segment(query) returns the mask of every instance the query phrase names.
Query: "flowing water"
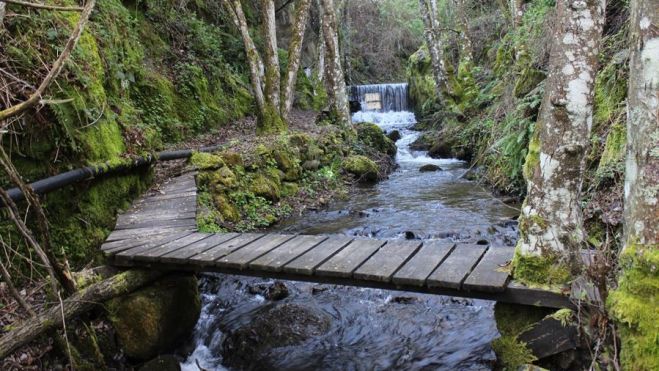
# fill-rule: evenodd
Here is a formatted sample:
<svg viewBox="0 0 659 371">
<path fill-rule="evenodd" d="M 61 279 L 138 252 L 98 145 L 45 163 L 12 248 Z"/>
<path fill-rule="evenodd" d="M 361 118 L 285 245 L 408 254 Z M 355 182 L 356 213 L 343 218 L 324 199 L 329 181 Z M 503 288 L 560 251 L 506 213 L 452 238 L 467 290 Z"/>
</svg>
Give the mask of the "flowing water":
<svg viewBox="0 0 659 371">
<path fill-rule="evenodd" d="M 287 308 L 285 304 L 293 304 L 327 319 L 328 326 L 293 345 L 264 347 L 254 354 L 248 354 L 238 368 L 285 370 L 375 370 L 394 369 L 417 370 L 475 370 L 490 369 L 495 358 L 489 343 L 498 336 L 493 317 L 493 304 L 487 301 L 398 292 L 383 290 L 294 282 L 285 282 L 290 292 L 288 297 L 278 302 L 267 301 L 255 287 L 272 285 L 271 280 L 221 275 L 207 275 L 202 280 L 202 314 L 189 347 L 182 351 L 192 352 L 182 364 L 183 370 L 198 370 L 196 363 L 207 369 L 224 369 L 227 357 L 225 339 L 233 332 L 263 318 L 276 322 L 270 332 L 299 323 L 309 323 L 308 317 L 265 317 L 275 308 Z M 466 171 L 464 163 L 453 159 L 431 159 L 424 152 L 412 151 L 409 146 L 419 134 L 411 130 L 416 118 L 409 112 L 361 112 L 356 112 L 352 120 L 374 122 L 386 131 L 399 130 L 403 137 L 397 142 L 399 168 L 386 180 L 374 186 L 360 188 L 349 200 L 335 202 L 330 208 L 286 221 L 276 230 L 308 234 L 341 234 L 393 238 L 429 238 L 476 243 L 512 244 L 517 235 L 512 218 L 518 213 L 493 198 L 488 192 L 477 185 L 460 177 Z M 434 172 L 419 172 L 419 166 L 433 163 L 443 170 Z M 248 339 L 268 338 L 259 333 L 258 325 Z M 298 335 L 305 324 L 291 330 Z"/>
</svg>

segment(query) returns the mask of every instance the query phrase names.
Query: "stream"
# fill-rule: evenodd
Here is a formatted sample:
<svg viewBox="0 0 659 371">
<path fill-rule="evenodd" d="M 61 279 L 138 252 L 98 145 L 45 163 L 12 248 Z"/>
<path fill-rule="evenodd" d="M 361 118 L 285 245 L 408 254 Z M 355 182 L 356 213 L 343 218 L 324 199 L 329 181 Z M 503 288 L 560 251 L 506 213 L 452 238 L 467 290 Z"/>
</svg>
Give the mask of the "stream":
<svg viewBox="0 0 659 371">
<path fill-rule="evenodd" d="M 205 369 L 332 370 L 378 370 L 393 369 L 416 370 L 490 370 L 496 359 L 489 343 L 498 336 L 493 316 L 493 302 L 486 301 L 374 289 L 284 281 L 289 295 L 280 301 L 266 300 L 263 288 L 272 287 L 274 280 L 214 274 L 207 274 L 201 279 L 202 313 L 189 344 L 179 352 L 189 356 L 181 365 L 183 370 L 199 370 L 197 363 Z M 395 239 L 404 238 L 437 239 L 458 242 L 512 245 L 518 235 L 513 218 L 519 213 L 505 205 L 480 186 L 461 177 L 466 170 L 463 162 L 453 159 L 431 159 L 424 152 L 411 150 L 409 146 L 420 134 L 411 129 L 415 122 L 414 114 L 406 111 L 389 112 L 361 111 L 354 114 L 353 122 L 374 122 L 386 131 L 399 130 L 397 162 L 399 166 L 387 179 L 375 185 L 361 187 L 347 200 L 335 201 L 329 208 L 288 220 L 276 227 L 276 231 L 309 234 L 341 234 Z M 434 172 L 420 172 L 419 167 L 426 164 L 438 165 L 442 170 Z"/>
</svg>

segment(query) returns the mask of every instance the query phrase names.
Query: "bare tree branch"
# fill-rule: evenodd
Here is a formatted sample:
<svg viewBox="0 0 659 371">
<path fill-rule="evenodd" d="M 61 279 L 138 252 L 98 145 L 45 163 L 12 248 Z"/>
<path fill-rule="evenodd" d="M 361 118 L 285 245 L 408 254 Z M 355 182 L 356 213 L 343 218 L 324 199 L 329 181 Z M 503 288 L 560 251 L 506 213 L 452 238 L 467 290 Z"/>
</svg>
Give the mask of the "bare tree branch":
<svg viewBox="0 0 659 371">
<path fill-rule="evenodd" d="M 25 101 L 1 111 L 0 112 L 0 122 L 4 121 L 9 118 L 17 115 L 37 104 L 40 100 L 42 95 L 53 79 L 57 77 L 63 68 L 66 61 L 70 55 L 80 37 L 93 9 L 96 0 L 88 0 L 81 14 L 78 22 L 67 42 L 64 49 L 57 60 L 54 63 L 51 69 L 35 92 Z M 4 122 L 0 129 L 4 129 L 8 124 Z"/>
</svg>

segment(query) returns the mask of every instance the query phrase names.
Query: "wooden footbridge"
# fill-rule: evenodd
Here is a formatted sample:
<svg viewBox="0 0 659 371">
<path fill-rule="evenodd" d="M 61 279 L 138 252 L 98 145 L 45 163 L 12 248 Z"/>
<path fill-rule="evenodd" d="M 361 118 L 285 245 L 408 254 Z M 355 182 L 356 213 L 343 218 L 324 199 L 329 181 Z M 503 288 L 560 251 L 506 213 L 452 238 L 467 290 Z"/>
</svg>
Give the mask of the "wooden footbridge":
<svg viewBox="0 0 659 371">
<path fill-rule="evenodd" d="M 447 243 L 438 241 L 362 239 L 339 235 L 330 236 L 250 233 L 203 233 L 196 230 L 196 190 L 194 174 L 187 174 L 173 179 L 162 187 L 158 193 L 148 195 L 136 201 L 132 208 L 118 217 L 115 229 L 101 248 L 112 264 L 125 267 L 140 267 L 156 269 L 213 272 L 355 286 L 369 287 L 483 299 L 555 308 L 572 307 L 567 295 L 545 290 L 530 288 L 510 280 L 509 267 L 514 248 L 480 245 Z"/>
</svg>

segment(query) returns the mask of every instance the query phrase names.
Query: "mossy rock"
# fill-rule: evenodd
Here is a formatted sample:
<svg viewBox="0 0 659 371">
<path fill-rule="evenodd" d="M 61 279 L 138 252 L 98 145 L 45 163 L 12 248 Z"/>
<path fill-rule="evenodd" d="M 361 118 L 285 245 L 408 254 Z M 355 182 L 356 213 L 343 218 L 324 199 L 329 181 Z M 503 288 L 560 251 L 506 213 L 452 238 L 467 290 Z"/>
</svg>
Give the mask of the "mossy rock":
<svg viewBox="0 0 659 371">
<path fill-rule="evenodd" d="M 360 182 L 372 183 L 378 181 L 378 173 L 379 169 L 376 163 L 370 159 L 364 156 L 360 155 L 354 155 L 346 158 L 343 162 L 343 169 L 347 172 L 354 175 Z"/>
<path fill-rule="evenodd" d="M 275 178 L 271 176 L 269 177 L 262 174 L 257 174 L 251 181 L 249 185 L 249 191 L 253 193 L 254 195 L 259 196 L 271 201 L 278 201 L 281 197 L 281 193 L 279 179 Z"/>
<path fill-rule="evenodd" d="M 515 82 L 513 93 L 515 97 L 522 98 L 536 88 L 538 84 L 542 82 L 546 78 L 546 74 L 542 71 L 532 67 L 529 67 L 524 69 L 520 75 Z"/>
<path fill-rule="evenodd" d="M 289 182 L 283 182 L 282 187 L 282 196 L 286 196 L 284 197 L 296 195 L 299 191 L 300 187 L 297 183 Z"/>
<path fill-rule="evenodd" d="M 289 181 L 294 181 L 300 179 L 302 172 L 300 165 L 300 160 L 296 154 L 289 150 L 283 148 L 279 148 L 272 151 L 272 155 L 277 164 L 278 168 L 284 173 L 283 179 Z"/>
<path fill-rule="evenodd" d="M 397 148 L 394 142 L 386 136 L 380 127 L 372 123 L 360 123 L 355 125 L 359 141 L 379 152 L 384 153 L 392 157 L 396 155 Z"/>
<path fill-rule="evenodd" d="M 221 156 L 223 160 L 227 165 L 231 167 L 240 166 L 244 166 L 244 162 L 241 154 L 236 152 L 230 151 L 224 151 L 226 152 L 222 152 L 220 156 Z"/>
<path fill-rule="evenodd" d="M 241 216 L 239 211 L 234 204 L 230 202 L 226 195 L 222 194 L 214 195 L 213 200 L 215 206 L 222 216 L 224 220 L 235 223 L 241 220 Z"/>
<path fill-rule="evenodd" d="M 107 305 L 109 312 L 109 317 L 116 332 L 118 340 L 127 357 L 136 360 L 148 360 L 158 355 L 172 350 L 190 335 L 200 315 L 201 305 L 197 279 L 191 275 L 172 275 L 159 280 L 154 284 L 126 296 L 111 300 Z"/>
<path fill-rule="evenodd" d="M 236 187 L 238 184 L 238 179 L 234 172 L 227 167 L 223 167 L 214 171 L 207 171 L 199 173 L 197 176 L 198 181 L 200 185 L 208 187 L 213 190 L 221 190 L 225 188 L 230 189 Z"/>
<path fill-rule="evenodd" d="M 224 161 L 221 156 L 215 155 L 210 153 L 200 152 L 195 152 L 190 159 L 190 161 L 197 169 L 201 170 L 205 170 L 218 169 L 224 167 L 225 165 Z"/>
</svg>

